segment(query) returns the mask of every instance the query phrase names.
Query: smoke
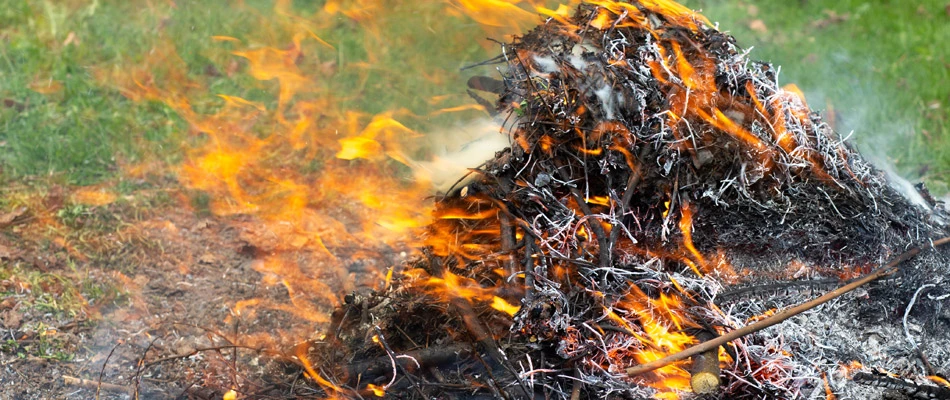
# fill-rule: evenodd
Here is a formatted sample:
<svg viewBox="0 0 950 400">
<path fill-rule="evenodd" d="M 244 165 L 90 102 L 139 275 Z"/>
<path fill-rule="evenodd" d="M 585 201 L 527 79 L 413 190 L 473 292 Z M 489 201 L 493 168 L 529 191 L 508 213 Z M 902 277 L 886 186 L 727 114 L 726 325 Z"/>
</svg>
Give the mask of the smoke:
<svg viewBox="0 0 950 400">
<path fill-rule="evenodd" d="M 416 180 L 430 182 L 435 189 L 441 192 L 447 191 L 473 168 L 477 168 L 487 160 L 492 159 L 496 152 L 503 150 L 510 145 L 509 137 L 502 133 L 501 125 L 487 118 L 466 122 L 450 128 L 430 132 L 426 135 L 426 139 L 422 153 L 426 155 L 417 159 L 409 158 L 410 167 Z"/>
<path fill-rule="evenodd" d="M 827 55 L 828 60 L 813 70 L 816 75 L 828 77 L 827 79 L 811 79 L 812 83 L 803 89 L 810 106 L 814 110 L 821 112 L 824 118 L 831 123 L 838 134 L 857 147 L 863 157 L 884 173 L 889 184 L 911 202 L 925 209 L 931 208 L 909 179 L 909 175 L 900 171 L 896 162 L 897 155 L 907 150 L 901 148 L 914 132 L 913 122 L 907 119 L 897 118 L 888 119 L 882 118 L 882 112 L 892 106 L 878 82 L 860 80 L 841 65 L 853 65 L 858 62 L 868 69 L 873 68 L 872 61 L 868 60 L 854 61 L 850 55 L 843 51 L 836 51 Z M 838 87 L 845 81 L 850 90 L 844 92 Z M 786 75 L 786 82 L 795 82 Z"/>
<path fill-rule="evenodd" d="M 912 202 L 926 207 L 926 203 L 910 181 L 924 178 L 916 170 L 920 166 L 911 147 L 918 125 L 906 101 L 898 98 L 899 83 L 886 80 L 884 70 L 895 62 L 888 58 L 888 44 L 871 42 L 856 44 L 842 38 L 840 32 L 849 32 L 849 28 L 837 29 L 838 25 L 879 23 L 884 6 L 867 3 L 851 8 L 826 5 L 838 11 L 825 10 L 809 15 L 801 13 L 782 23 L 752 4 L 711 1 L 686 1 L 690 6 L 703 8 L 704 14 L 735 36 L 739 45 L 745 48 L 754 47 L 749 58 L 769 62 L 780 69 L 779 84 L 795 83 L 804 93 L 811 109 L 819 111 L 838 133 L 858 148 L 862 155 L 886 174 L 889 183 Z M 763 4 L 762 9 L 782 9 Z"/>
<path fill-rule="evenodd" d="M 931 209 L 930 205 L 917 190 L 914 185 L 907 179 L 901 176 L 895 171 L 892 163 L 878 159 L 872 155 L 866 155 L 866 158 L 885 173 L 888 183 L 906 198 L 914 204 L 925 209 Z"/>
</svg>

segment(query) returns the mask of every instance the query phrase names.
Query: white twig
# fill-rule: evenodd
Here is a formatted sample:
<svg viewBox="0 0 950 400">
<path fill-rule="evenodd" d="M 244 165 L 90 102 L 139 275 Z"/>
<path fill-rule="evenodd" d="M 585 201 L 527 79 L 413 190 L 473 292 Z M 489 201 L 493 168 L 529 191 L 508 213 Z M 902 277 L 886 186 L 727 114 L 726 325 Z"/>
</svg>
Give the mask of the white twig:
<svg viewBox="0 0 950 400">
<path fill-rule="evenodd" d="M 905 311 L 902 321 L 903 323 L 903 329 L 906 337 L 912 346 L 915 350 L 918 346 L 909 331 L 908 326 L 908 318 L 913 307 L 919 295 L 925 290 L 937 286 L 934 284 L 926 284 L 918 288 Z"/>
</svg>

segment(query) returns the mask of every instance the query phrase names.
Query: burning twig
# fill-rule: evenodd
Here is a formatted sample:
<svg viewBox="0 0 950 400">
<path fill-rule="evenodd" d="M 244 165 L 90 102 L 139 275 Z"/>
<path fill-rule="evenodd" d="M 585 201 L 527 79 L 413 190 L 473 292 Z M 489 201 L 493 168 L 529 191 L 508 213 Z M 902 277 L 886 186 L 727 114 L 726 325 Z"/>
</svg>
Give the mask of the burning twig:
<svg viewBox="0 0 950 400">
<path fill-rule="evenodd" d="M 856 382 L 867 385 L 897 390 L 906 394 L 911 398 L 925 400 L 945 400 L 950 399 L 950 388 L 931 385 L 920 384 L 907 380 L 882 374 L 874 374 L 862 371 L 855 374 L 852 379 Z"/>
<path fill-rule="evenodd" d="M 950 242 L 950 237 L 945 237 L 931 242 L 928 247 L 918 246 L 906 251 L 893 259 L 889 263 L 850 283 L 812 300 L 775 314 L 769 317 L 711 340 L 655 361 L 629 368 L 625 371 L 628 376 L 634 376 L 666 366 L 676 361 L 682 360 L 705 352 L 752 333 L 757 332 L 782 322 L 796 315 L 814 308 L 831 300 L 841 296 L 863 285 L 896 272 L 898 265 L 914 257 L 925 249 L 938 247 Z"/>
</svg>

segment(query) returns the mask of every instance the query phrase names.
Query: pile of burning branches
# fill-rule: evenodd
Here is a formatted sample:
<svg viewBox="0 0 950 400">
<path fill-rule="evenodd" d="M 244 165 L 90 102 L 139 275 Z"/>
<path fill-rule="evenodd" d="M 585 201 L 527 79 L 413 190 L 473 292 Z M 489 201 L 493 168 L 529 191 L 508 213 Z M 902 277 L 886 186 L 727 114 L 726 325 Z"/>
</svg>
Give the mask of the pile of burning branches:
<svg viewBox="0 0 950 400">
<path fill-rule="evenodd" d="M 895 354 L 875 356 L 858 352 L 864 326 L 881 325 L 880 341 L 906 337 L 932 335 L 933 346 L 916 343 L 902 365 L 877 365 L 912 373 L 917 362 L 943 373 L 949 367 L 945 319 L 935 317 L 908 332 L 908 319 L 920 318 L 922 304 L 946 293 L 937 252 L 914 259 L 914 267 L 899 266 L 945 229 L 937 209 L 915 206 L 890 187 L 883 177 L 810 109 L 798 89 L 779 85 L 779 70 L 768 63 L 751 62 L 732 37 L 712 28 L 708 21 L 678 4 L 654 0 L 629 3 L 589 0 L 574 10 L 551 11 L 545 24 L 501 48 L 501 79 L 475 77 L 471 88 L 498 94 L 496 111 L 513 143 L 438 201 L 435 223 L 427 229 L 425 256 L 404 266 L 384 290 L 352 294 L 335 314 L 326 339 L 298 352 L 308 374 L 329 395 L 352 397 L 371 394 L 410 398 L 676 398 L 691 392 L 726 398 L 825 398 L 852 382 L 836 372 L 845 361 L 888 362 Z M 890 277 L 863 290 L 866 305 L 832 303 L 770 330 L 753 333 L 742 328 L 762 320 L 768 326 L 816 305 L 812 303 L 789 314 L 786 308 L 869 272 L 910 248 L 914 249 L 850 288 L 880 277 Z M 947 390 L 932 382 L 904 383 L 931 398 L 947 398 Z M 703 342 L 711 344 L 684 356 L 656 362 Z"/>
</svg>

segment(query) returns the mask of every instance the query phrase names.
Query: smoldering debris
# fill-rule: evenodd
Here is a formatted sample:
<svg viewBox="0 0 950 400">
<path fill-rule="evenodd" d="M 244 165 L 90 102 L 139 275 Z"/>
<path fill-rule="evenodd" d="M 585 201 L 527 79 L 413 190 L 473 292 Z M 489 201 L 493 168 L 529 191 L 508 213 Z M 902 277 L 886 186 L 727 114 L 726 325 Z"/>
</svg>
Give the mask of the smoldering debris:
<svg viewBox="0 0 950 400">
<path fill-rule="evenodd" d="M 529 33 L 501 46 L 503 74 L 476 79 L 477 89 L 498 92 L 497 111 L 513 143 L 479 168 L 474 180 L 441 198 L 425 239 L 425 256 L 402 266 L 383 290 L 350 296 L 336 312 L 326 340 L 312 344 L 308 374 L 325 393 L 345 397 L 376 395 L 394 398 L 720 398 L 739 399 L 876 398 L 883 390 L 860 375 L 877 367 L 910 380 L 933 376 L 931 384 L 882 385 L 901 396 L 946 396 L 938 377 L 950 371 L 947 253 L 929 248 L 931 241 L 948 234 L 934 210 L 917 207 L 891 188 L 885 177 L 831 129 L 794 88 L 780 86 L 778 67 L 750 60 L 746 51 L 700 16 L 675 3 L 588 1 L 571 14 L 552 12 L 546 22 Z M 767 329 L 738 338 L 713 351 L 642 374 L 630 375 L 627 371 L 769 317 L 865 274 L 914 247 L 922 254 L 897 266 L 898 272 Z"/>
</svg>

